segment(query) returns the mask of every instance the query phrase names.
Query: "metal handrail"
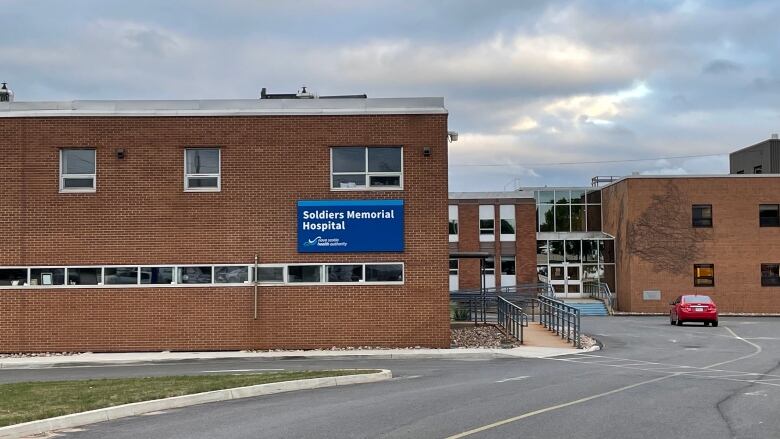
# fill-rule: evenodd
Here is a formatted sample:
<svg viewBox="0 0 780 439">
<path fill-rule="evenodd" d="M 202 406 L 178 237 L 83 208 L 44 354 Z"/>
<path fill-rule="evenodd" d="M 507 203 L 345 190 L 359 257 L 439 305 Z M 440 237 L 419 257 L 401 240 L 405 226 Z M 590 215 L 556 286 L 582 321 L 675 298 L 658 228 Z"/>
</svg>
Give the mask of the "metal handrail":
<svg viewBox="0 0 780 439">
<path fill-rule="evenodd" d="M 610 315 L 613 315 L 616 307 L 616 301 L 617 297 L 610 291 L 608 284 L 597 282 L 590 281 L 586 282 L 583 282 L 583 292 L 591 298 L 602 301 L 605 305 Z"/>
<path fill-rule="evenodd" d="M 506 333 L 516 339 L 523 345 L 523 328 L 528 325 L 528 316 L 523 312 L 521 308 L 500 296 L 497 299 L 497 323 L 499 327 L 503 328 Z"/>
<path fill-rule="evenodd" d="M 551 331 L 559 335 L 568 342 L 572 342 L 577 348 L 581 348 L 581 321 L 580 310 L 561 301 L 543 296 L 539 296 L 538 300 L 540 307 L 540 324 Z"/>
<path fill-rule="evenodd" d="M 533 284 L 521 284 L 512 286 L 496 287 L 481 289 L 463 289 L 450 292 L 450 301 L 460 304 L 460 309 L 469 310 L 469 320 L 473 320 L 475 324 L 479 322 L 486 323 L 489 318 L 488 313 L 492 313 L 496 306 L 499 296 L 525 310 L 530 310 L 531 320 L 536 320 L 536 313 L 538 305 L 536 298 L 540 296 L 551 297 L 554 293 L 552 286 L 545 283 L 535 283 Z"/>
</svg>

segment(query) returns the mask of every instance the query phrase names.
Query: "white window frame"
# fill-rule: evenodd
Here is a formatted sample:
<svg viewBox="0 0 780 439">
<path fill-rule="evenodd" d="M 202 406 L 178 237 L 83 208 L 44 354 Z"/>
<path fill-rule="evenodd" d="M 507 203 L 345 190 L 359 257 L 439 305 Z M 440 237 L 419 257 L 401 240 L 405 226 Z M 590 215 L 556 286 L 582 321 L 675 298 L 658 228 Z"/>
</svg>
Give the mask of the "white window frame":
<svg viewBox="0 0 780 439">
<path fill-rule="evenodd" d="M 499 212 L 498 231 L 500 235 L 500 241 L 515 241 L 516 239 L 517 228 L 515 210 L 515 205 L 499 205 Z M 504 220 L 511 221 L 512 226 L 515 233 L 511 234 L 507 234 L 501 233 L 501 221 Z"/>
<path fill-rule="evenodd" d="M 391 145 L 386 146 L 382 145 L 370 146 L 345 146 L 334 146 L 330 147 L 330 187 L 332 191 L 398 191 L 403 190 L 404 184 L 404 150 L 403 146 Z M 382 148 L 396 148 L 400 150 L 401 156 L 401 172 L 369 172 L 368 151 L 371 147 Z M 363 148 L 365 152 L 364 154 L 365 162 L 365 172 L 333 172 L 333 151 L 338 148 Z M 343 175 L 361 175 L 365 176 L 366 185 L 362 186 L 358 186 L 351 188 L 334 187 L 334 176 Z M 370 186 L 370 177 L 379 177 L 387 176 L 394 177 L 399 177 L 399 186 Z"/>
<path fill-rule="evenodd" d="M 221 147 L 203 147 L 189 147 L 184 149 L 184 192 L 221 192 Z M 213 173 L 205 174 L 191 174 L 187 172 L 187 159 L 188 151 L 192 150 L 218 150 L 218 173 L 214 174 Z M 189 178 L 213 178 L 217 177 L 217 186 L 204 188 L 200 187 L 192 188 L 189 187 Z"/>
<path fill-rule="evenodd" d="M 479 205 L 478 225 L 479 237 L 479 242 L 494 242 L 496 233 L 495 207 L 491 204 L 492 205 Z M 491 229 L 481 228 L 481 220 L 493 220 L 492 234 L 482 234 L 483 230 L 487 231 Z"/>
<path fill-rule="evenodd" d="M 448 230 L 449 228 L 449 223 L 454 221 L 456 226 L 457 233 L 453 234 L 449 233 L 449 242 L 459 242 L 459 233 L 460 229 L 459 224 L 459 216 L 458 218 L 459 212 L 458 205 L 449 205 L 448 208 L 449 212 L 448 213 L 449 217 L 448 224 Z"/>
<path fill-rule="evenodd" d="M 75 148 L 60 148 L 59 153 L 60 157 L 59 164 L 60 175 L 59 182 L 59 193 L 92 193 L 96 192 L 97 157 L 96 153 L 96 149 L 83 147 L 85 148 L 73 147 Z M 84 150 L 93 152 L 95 173 L 90 174 L 68 174 L 64 173 L 64 151 L 69 151 L 72 150 Z M 92 180 L 92 188 L 65 188 L 64 183 L 65 179 L 85 179 L 90 177 Z"/>
</svg>

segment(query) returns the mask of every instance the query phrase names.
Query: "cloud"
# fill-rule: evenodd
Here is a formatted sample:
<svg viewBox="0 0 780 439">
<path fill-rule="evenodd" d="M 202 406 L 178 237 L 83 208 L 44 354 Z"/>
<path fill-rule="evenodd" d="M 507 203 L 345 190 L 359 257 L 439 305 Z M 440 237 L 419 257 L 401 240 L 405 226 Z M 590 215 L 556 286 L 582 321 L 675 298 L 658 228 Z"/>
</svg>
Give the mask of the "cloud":
<svg viewBox="0 0 780 439">
<path fill-rule="evenodd" d="M 738 72 L 742 70 L 742 68 L 739 64 L 729 60 L 717 59 L 711 61 L 704 66 L 702 70 L 703 73 L 717 75 L 730 73 L 734 72 Z"/>
</svg>

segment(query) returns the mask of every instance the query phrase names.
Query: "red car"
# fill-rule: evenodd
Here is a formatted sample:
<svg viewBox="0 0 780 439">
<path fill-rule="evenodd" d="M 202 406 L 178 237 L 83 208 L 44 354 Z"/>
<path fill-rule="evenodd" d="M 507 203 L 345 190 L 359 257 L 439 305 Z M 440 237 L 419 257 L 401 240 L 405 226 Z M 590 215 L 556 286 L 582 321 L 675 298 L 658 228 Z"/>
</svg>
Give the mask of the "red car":
<svg viewBox="0 0 780 439">
<path fill-rule="evenodd" d="M 703 322 L 706 327 L 709 323 L 716 327 L 718 326 L 718 314 L 717 307 L 713 300 L 708 296 L 700 295 L 685 295 L 677 297 L 671 304 L 670 317 L 670 324 L 680 326 L 685 322 Z"/>
</svg>

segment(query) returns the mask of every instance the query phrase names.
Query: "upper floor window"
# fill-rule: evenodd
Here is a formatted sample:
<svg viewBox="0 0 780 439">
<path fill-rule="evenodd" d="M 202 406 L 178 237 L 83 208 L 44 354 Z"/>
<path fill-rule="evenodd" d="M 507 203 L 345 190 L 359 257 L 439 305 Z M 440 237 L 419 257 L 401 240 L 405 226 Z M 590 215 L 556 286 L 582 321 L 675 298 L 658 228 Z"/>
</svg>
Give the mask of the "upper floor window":
<svg viewBox="0 0 780 439">
<path fill-rule="evenodd" d="M 491 242 L 495 240 L 495 210 L 493 205 L 479 205 L 479 226 L 480 242 Z"/>
<path fill-rule="evenodd" d="M 220 149 L 216 148 L 190 148 L 185 150 L 185 191 L 219 191 L 221 187 L 221 179 L 220 175 L 221 163 L 221 158 Z"/>
<path fill-rule="evenodd" d="M 403 155 L 401 147 L 332 147 L 331 152 L 331 170 L 332 176 L 331 189 L 350 189 L 354 190 L 377 189 L 401 189 L 403 185 Z"/>
<path fill-rule="evenodd" d="M 756 174 L 762 174 L 762 165 L 757 165 L 759 166 L 754 166 L 753 173 Z"/>
<path fill-rule="evenodd" d="M 449 242 L 458 242 L 458 205 L 449 205 Z"/>
<path fill-rule="evenodd" d="M 94 192 L 96 189 L 96 151 L 93 149 L 60 149 L 60 192 Z"/>
<path fill-rule="evenodd" d="M 780 205 L 774 204 L 760 204 L 759 207 L 759 215 L 760 227 L 776 227 L 780 226 Z"/>
<path fill-rule="evenodd" d="M 761 286 L 780 286 L 780 264 L 775 263 L 773 264 L 761 264 Z"/>
<path fill-rule="evenodd" d="M 694 287 L 709 287 L 714 286 L 714 264 L 694 264 Z"/>
<path fill-rule="evenodd" d="M 692 226 L 694 227 L 711 228 L 713 224 L 712 221 L 712 206 L 708 204 L 706 205 L 692 205 Z"/>
<path fill-rule="evenodd" d="M 515 241 L 515 205 L 499 205 L 500 225 L 500 241 Z"/>
</svg>

